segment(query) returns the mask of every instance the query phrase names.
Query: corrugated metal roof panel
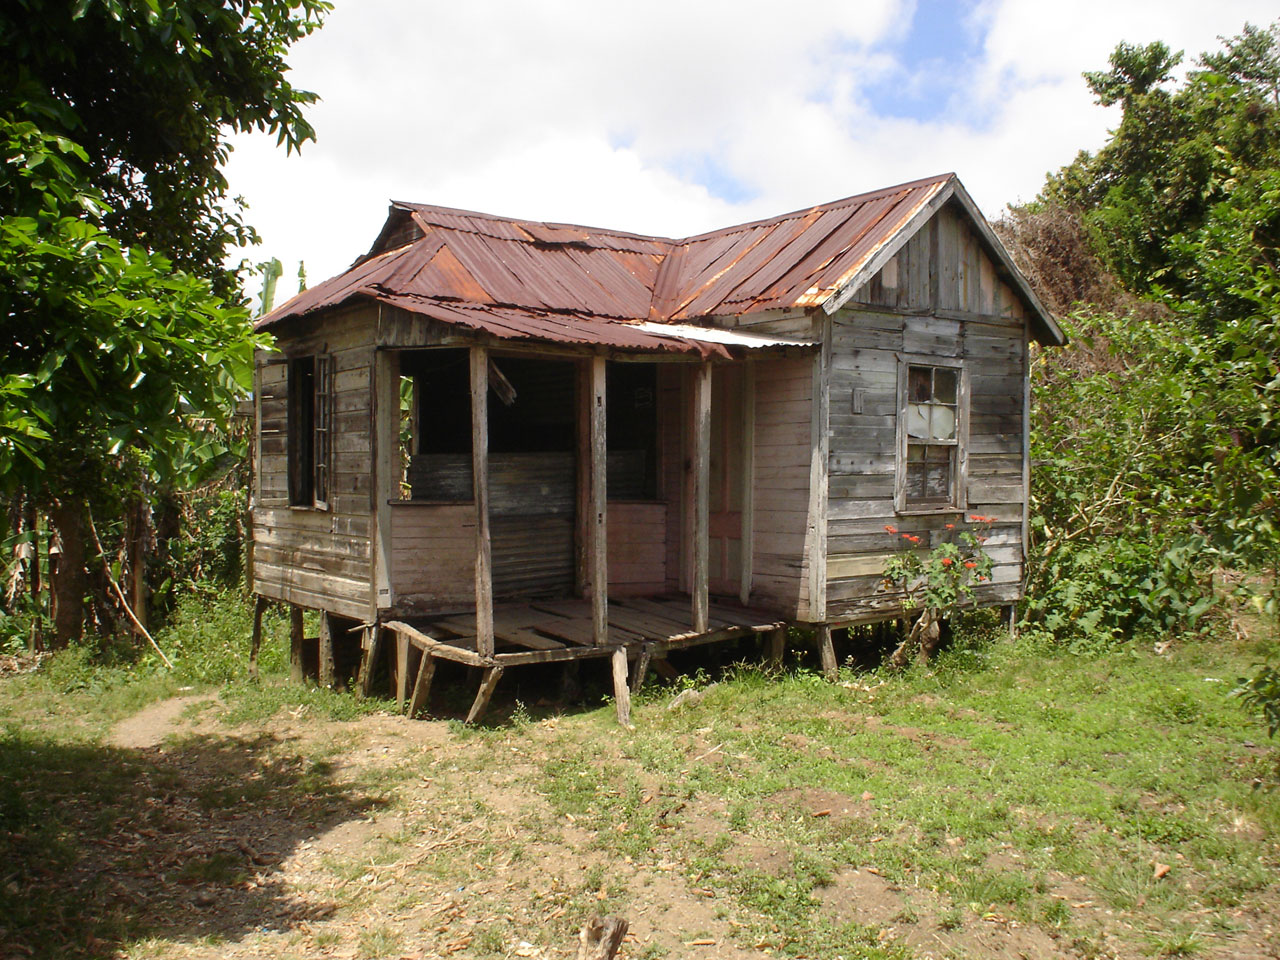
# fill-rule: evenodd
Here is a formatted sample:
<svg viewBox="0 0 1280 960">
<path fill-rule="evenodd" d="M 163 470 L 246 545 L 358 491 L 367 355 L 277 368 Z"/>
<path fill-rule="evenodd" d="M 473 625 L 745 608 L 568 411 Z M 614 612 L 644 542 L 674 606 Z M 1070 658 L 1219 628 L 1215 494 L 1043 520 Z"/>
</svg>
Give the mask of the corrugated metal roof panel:
<svg viewBox="0 0 1280 960">
<path fill-rule="evenodd" d="M 973 206 L 951 174 L 900 185 L 787 214 L 679 240 L 565 224 L 518 220 L 470 211 L 397 202 L 375 246 L 415 236 L 400 228 L 409 215 L 424 233 L 394 250 L 381 251 L 359 261 L 347 272 L 304 293 L 259 322 L 264 327 L 360 296 L 413 298 L 417 313 L 427 313 L 422 304 L 436 300 L 453 322 L 485 329 L 476 312 L 487 309 L 492 323 L 512 336 L 535 336 L 614 345 L 627 336 L 611 329 L 619 319 L 668 323 L 772 309 L 812 308 L 830 301 L 871 266 L 877 253 L 893 242 L 941 190 L 951 189 L 969 210 Z M 1052 339 L 1055 326 L 1029 292 L 1026 297 Z M 996 252 L 1009 271 L 1014 269 L 1003 249 Z"/>
</svg>

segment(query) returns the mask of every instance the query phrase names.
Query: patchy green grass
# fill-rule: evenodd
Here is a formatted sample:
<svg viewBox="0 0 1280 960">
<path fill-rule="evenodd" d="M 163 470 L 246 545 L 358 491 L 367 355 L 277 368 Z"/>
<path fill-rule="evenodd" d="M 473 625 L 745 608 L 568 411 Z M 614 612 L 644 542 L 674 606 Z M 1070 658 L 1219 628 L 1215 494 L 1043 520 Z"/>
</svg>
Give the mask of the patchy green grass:
<svg viewBox="0 0 1280 960">
<path fill-rule="evenodd" d="M 120 717 L 185 685 L 154 672 L 114 673 L 67 656 L 34 675 L 0 680 L 0 936 L 43 956 L 217 957 L 232 942 L 258 956 L 564 956 L 591 914 L 617 912 L 633 923 L 625 958 L 701 957 L 725 948 L 787 956 L 905 960 L 921 956 L 1220 957 L 1278 950 L 1272 919 L 1280 909 L 1280 752 L 1228 693 L 1256 651 L 1236 643 L 1181 642 L 1163 656 L 1135 647 L 1084 657 L 981 628 L 966 634 L 933 664 L 898 675 L 844 669 L 835 685 L 800 667 L 773 676 L 750 664 L 732 668 L 690 706 L 669 710 L 675 687 L 652 683 L 635 699 L 633 733 L 619 730 L 607 705 L 574 713 L 520 705 L 506 722 L 480 728 L 394 717 L 383 703 L 265 680 L 224 679 L 219 697 L 178 717 L 161 747 L 104 747 L 104 735 Z"/>
</svg>

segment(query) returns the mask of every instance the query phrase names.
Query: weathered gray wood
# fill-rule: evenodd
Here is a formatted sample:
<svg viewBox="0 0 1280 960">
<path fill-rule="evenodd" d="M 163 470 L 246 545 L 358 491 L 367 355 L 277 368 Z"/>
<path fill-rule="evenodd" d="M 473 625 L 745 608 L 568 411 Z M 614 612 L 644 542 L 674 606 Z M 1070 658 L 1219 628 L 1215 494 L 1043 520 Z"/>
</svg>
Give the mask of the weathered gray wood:
<svg viewBox="0 0 1280 960">
<path fill-rule="evenodd" d="M 646 643 L 642 648 L 633 668 L 631 678 L 631 689 L 633 694 L 640 691 L 647 676 L 652 658 L 652 647 Z"/>
<path fill-rule="evenodd" d="M 303 612 L 302 608 L 295 605 L 291 607 L 289 662 L 290 668 L 290 680 L 296 683 L 301 683 L 304 679 L 304 674 L 302 654 L 304 629 Z"/>
<path fill-rule="evenodd" d="M 395 689 L 397 710 L 403 710 L 408 691 L 409 655 L 410 644 L 408 636 L 397 631 L 396 640 Z"/>
<path fill-rule="evenodd" d="M 335 685 L 335 655 L 332 617 L 327 611 L 321 611 L 319 615 L 318 660 L 318 678 L 320 686 L 332 689 Z"/>
<path fill-rule="evenodd" d="M 590 569 L 593 643 L 598 646 L 606 645 L 609 639 L 608 616 L 607 504 L 606 403 L 606 363 L 603 355 L 592 358 L 590 366 L 590 468 L 591 498 Z"/>
<path fill-rule="evenodd" d="M 591 363 L 588 359 L 576 365 L 576 427 L 575 554 L 575 595 L 588 599 L 591 594 L 592 490 L 591 477 Z"/>
<path fill-rule="evenodd" d="M 605 918 L 595 917 L 588 921 L 580 931 L 578 951 L 576 960 L 613 960 L 628 930 L 628 921 L 617 916 Z"/>
<path fill-rule="evenodd" d="M 421 658 L 410 701 L 408 711 L 409 718 L 415 718 L 426 708 L 436 667 L 436 659 L 428 654 L 424 653 Z"/>
<path fill-rule="evenodd" d="M 441 658 L 473 666 L 487 666 L 491 661 L 474 652 L 450 644 L 444 643 L 401 621 L 389 621 L 383 626 L 399 636 L 403 636 L 425 653 Z"/>
<path fill-rule="evenodd" d="M 267 598 L 260 596 L 255 596 L 255 603 L 249 663 L 249 670 L 251 678 L 255 680 L 259 679 L 259 667 L 258 663 L 262 637 L 262 628 L 263 618 L 268 602 Z"/>
<path fill-rule="evenodd" d="M 1031 474 L 1030 451 L 1030 420 L 1031 388 L 1029 374 L 1029 355 L 1030 321 L 1026 320 L 1024 328 L 1024 336 L 1021 355 L 1023 386 L 1022 390 L 1021 429 L 1022 440 L 1021 455 L 1021 502 L 1022 506 L 1021 543 L 1024 572 L 1029 541 L 1029 513 Z"/>
<path fill-rule="evenodd" d="M 470 348 L 470 373 L 472 428 L 473 494 L 476 511 L 475 591 L 478 651 L 482 657 L 492 657 L 494 650 L 492 568 L 488 488 L 488 352 L 485 347 L 477 345 Z"/>
<path fill-rule="evenodd" d="M 398 387 L 399 377 L 399 356 L 393 351 L 378 351 L 371 367 L 373 380 L 372 407 L 374 450 L 370 463 L 373 475 L 371 479 L 371 508 L 374 513 L 372 559 L 373 563 L 371 608 L 370 619 L 376 619 L 378 610 L 392 607 L 394 603 L 393 562 L 393 533 L 389 500 L 398 497 L 399 407 Z"/>
<path fill-rule="evenodd" d="M 816 634 L 824 677 L 829 681 L 835 681 L 838 677 L 838 665 L 835 654 L 832 636 L 832 627 L 828 622 L 816 626 Z"/>
<path fill-rule="evenodd" d="M 630 688 L 628 682 L 628 667 L 627 652 L 625 648 L 619 647 L 614 652 L 611 659 L 611 665 L 616 711 L 619 724 L 625 728 L 630 728 Z"/>
<path fill-rule="evenodd" d="M 877 251 L 875 255 L 840 288 L 823 302 L 822 307 L 827 314 L 832 314 L 850 300 L 869 279 L 880 272 L 886 262 L 895 256 L 919 229 L 921 225 L 927 223 L 955 192 L 954 183 L 947 183 L 929 200 L 891 240 Z"/>
<path fill-rule="evenodd" d="M 708 630 L 709 581 L 709 480 L 712 374 L 711 363 L 703 362 L 695 373 L 693 399 L 692 461 L 693 465 L 692 490 L 692 522 L 690 526 L 691 585 L 693 630 L 699 633 Z"/>
<path fill-rule="evenodd" d="M 826 527 L 827 523 L 829 450 L 830 363 L 833 333 L 831 321 L 822 314 L 822 349 L 814 358 L 810 432 L 810 470 L 808 516 L 806 527 L 808 577 L 807 590 L 808 596 L 807 611 L 809 618 L 825 618 L 826 590 Z"/>
<path fill-rule="evenodd" d="M 769 668 L 775 670 L 781 670 L 784 663 L 786 635 L 786 627 L 781 627 L 770 631 L 767 635 L 767 654 Z"/>
<path fill-rule="evenodd" d="M 754 541 L 755 465 L 755 430 L 756 414 L 755 407 L 756 377 L 755 360 L 749 358 L 745 363 L 743 371 L 742 410 L 742 494 L 740 536 L 739 601 L 744 605 L 749 603 L 752 584 Z"/>
<path fill-rule="evenodd" d="M 485 671 L 474 701 L 466 718 L 466 723 L 471 724 L 479 720 L 487 708 L 494 691 L 504 671 L 504 667 L 500 665 L 489 666 Z"/>
<path fill-rule="evenodd" d="M 367 697 L 372 693 L 373 675 L 377 662 L 378 655 L 382 646 L 383 628 L 377 623 L 366 625 L 362 641 L 362 655 L 358 670 L 357 683 L 357 697 Z"/>
</svg>

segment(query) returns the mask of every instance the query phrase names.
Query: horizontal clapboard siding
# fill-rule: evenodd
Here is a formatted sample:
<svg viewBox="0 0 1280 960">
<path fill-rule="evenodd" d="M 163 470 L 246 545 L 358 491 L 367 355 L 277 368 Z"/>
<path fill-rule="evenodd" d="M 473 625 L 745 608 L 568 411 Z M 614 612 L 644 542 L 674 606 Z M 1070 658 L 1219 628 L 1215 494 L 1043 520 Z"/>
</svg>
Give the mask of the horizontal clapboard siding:
<svg viewBox="0 0 1280 960">
<path fill-rule="evenodd" d="M 371 591 L 371 507 L 370 484 L 371 442 L 371 368 L 377 308 L 362 307 L 336 312 L 308 324 L 303 332 L 281 339 L 282 353 L 259 352 L 254 369 L 258 432 L 254 506 L 252 513 L 253 591 L 264 596 L 361 620 L 369 616 Z M 333 356 L 334 437 L 328 511 L 288 506 L 287 395 L 287 357 L 321 355 Z"/>
<path fill-rule="evenodd" d="M 967 371 L 969 387 L 969 429 L 967 449 L 967 514 L 992 517 L 985 548 L 993 561 L 992 582 L 978 586 L 975 597 L 984 602 L 1007 602 L 1020 597 L 1023 553 L 1023 385 L 1027 370 L 1022 303 L 995 269 L 968 223 L 945 206 L 833 320 L 828 473 L 827 610 L 829 618 L 870 619 L 898 614 L 901 598 L 889 593 L 882 579 L 886 560 L 904 546 L 903 533 L 921 538 L 918 550 L 925 552 L 969 525 L 960 514 L 900 515 L 895 510 L 898 365 L 902 356 L 959 360 Z"/>
</svg>

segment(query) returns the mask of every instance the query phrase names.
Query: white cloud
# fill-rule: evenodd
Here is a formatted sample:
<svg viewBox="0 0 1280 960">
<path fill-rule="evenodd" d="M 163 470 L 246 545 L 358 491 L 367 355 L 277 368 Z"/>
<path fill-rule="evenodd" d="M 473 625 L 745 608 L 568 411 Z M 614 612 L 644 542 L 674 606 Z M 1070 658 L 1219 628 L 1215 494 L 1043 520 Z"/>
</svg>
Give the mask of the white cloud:
<svg viewBox="0 0 1280 960">
<path fill-rule="evenodd" d="M 926 121 L 881 115 L 866 90 L 885 76 L 911 83 L 921 70 L 940 68 L 895 55 L 915 4 L 898 0 L 850 3 L 837 0 L 588 3 L 583 0 L 450 3 L 415 0 L 341 0 L 324 28 L 292 51 L 293 82 L 324 97 L 310 115 L 320 140 L 289 159 L 266 137 L 238 138 L 228 173 L 234 191 L 245 195 L 265 243 L 251 257 L 306 261 L 313 282 L 341 270 L 373 241 L 391 198 L 678 236 L 784 211 L 917 177 L 955 169 L 988 214 L 1037 192 L 1046 172 L 1070 161 L 1078 149 L 1099 147 L 1117 115 L 1094 106 L 1079 71 L 1102 68 L 1115 42 L 1161 39 L 1193 56 L 1251 21 L 1269 23 L 1270 6 L 1254 0 L 1222 0 L 1211 7 L 1189 0 L 1080 0 L 1066 9 L 1018 0 L 983 0 L 958 29 L 986 29 L 978 62 L 951 64 L 950 110 Z"/>
</svg>

